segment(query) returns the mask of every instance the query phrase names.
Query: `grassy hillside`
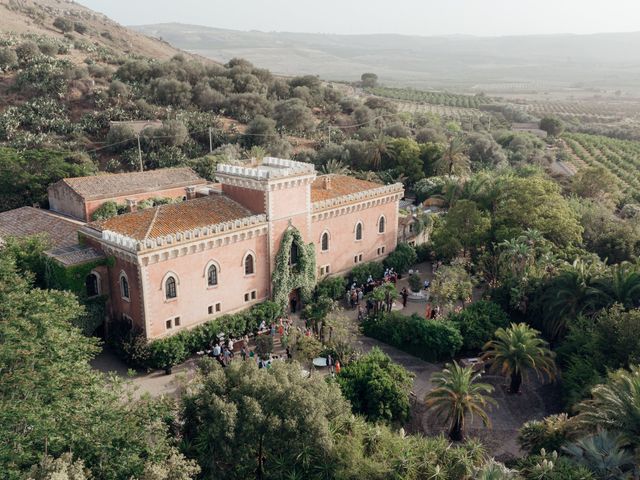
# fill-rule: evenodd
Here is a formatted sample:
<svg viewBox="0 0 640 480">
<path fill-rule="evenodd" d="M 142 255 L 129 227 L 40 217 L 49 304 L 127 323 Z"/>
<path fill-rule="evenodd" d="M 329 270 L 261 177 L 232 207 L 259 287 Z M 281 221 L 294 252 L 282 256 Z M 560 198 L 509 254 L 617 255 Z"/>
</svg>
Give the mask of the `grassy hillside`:
<svg viewBox="0 0 640 480">
<path fill-rule="evenodd" d="M 168 59 L 180 51 L 166 43 L 124 27 L 105 16 L 76 3 L 60 0 L 0 0 L 0 32 L 7 34 L 26 35 L 24 34 L 40 35 L 60 39 L 65 37 L 64 33 L 52 24 L 57 17 L 62 17 L 85 26 L 87 30 L 83 33 L 72 32 L 66 36 L 81 42 L 85 42 L 93 48 L 108 51 L 115 55 L 134 55 L 150 57 L 161 59 Z"/>
<path fill-rule="evenodd" d="M 640 33 L 585 35 L 558 35 L 484 38 L 468 36 L 429 37 L 394 35 L 338 35 L 228 30 L 199 26 L 171 23 L 165 24 L 134 26 L 135 30 L 166 40 L 179 47 L 221 61 L 240 55 L 258 65 L 282 74 L 320 74 L 323 78 L 349 80 L 357 79 L 363 71 L 375 71 L 384 83 L 422 88 L 440 88 L 518 94 L 545 91 L 561 91 L 568 94 L 593 93 L 590 89 L 637 91 L 640 77 Z"/>
</svg>

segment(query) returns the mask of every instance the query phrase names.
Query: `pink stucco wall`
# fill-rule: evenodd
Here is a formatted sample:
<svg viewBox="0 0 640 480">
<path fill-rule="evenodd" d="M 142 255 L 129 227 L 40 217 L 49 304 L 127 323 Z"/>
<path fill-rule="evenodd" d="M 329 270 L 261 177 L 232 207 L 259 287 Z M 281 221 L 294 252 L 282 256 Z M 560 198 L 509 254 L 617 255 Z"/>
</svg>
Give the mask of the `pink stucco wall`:
<svg viewBox="0 0 640 480">
<path fill-rule="evenodd" d="M 178 257 L 143 267 L 147 312 L 148 338 L 156 338 L 191 327 L 221 315 L 243 309 L 266 299 L 269 294 L 270 277 L 266 235 L 262 235 L 222 247 Z M 177 298 L 172 300 L 165 299 L 164 283 L 168 274 L 175 275 L 177 282 Z M 218 286 L 208 287 L 207 282 L 206 269 L 210 261 L 214 261 L 218 266 Z M 243 260 L 249 251 L 255 254 L 255 274 L 245 277 Z M 167 330 L 165 321 L 180 316 L 180 327 Z M 257 289 L 256 299 L 245 303 L 244 294 Z M 215 313 L 216 302 L 221 302 L 221 312 Z M 214 315 L 208 315 L 208 306 L 214 306 Z"/>
<path fill-rule="evenodd" d="M 397 241 L 398 201 L 383 205 L 322 220 L 317 221 L 312 224 L 312 240 L 316 246 L 316 261 L 318 270 L 325 265 L 330 265 L 331 274 L 345 273 L 358 264 L 353 261 L 356 255 L 362 254 L 362 262 L 381 260 L 395 249 Z M 330 236 L 329 249 L 325 253 L 321 249 L 320 237 L 324 231 L 328 231 Z M 363 233 L 362 240 L 357 241 L 355 235 L 356 222 L 363 222 Z M 386 220 L 385 230 L 382 234 L 378 232 L 378 221 L 383 214 Z M 384 254 L 378 255 L 378 250 L 383 246 L 385 250 Z"/>
<path fill-rule="evenodd" d="M 232 185 L 224 184 L 222 188 L 223 193 L 226 195 L 255 213 L 265 213 L 265 193 L 261 191 L 241 187 Z"/>
</svg>

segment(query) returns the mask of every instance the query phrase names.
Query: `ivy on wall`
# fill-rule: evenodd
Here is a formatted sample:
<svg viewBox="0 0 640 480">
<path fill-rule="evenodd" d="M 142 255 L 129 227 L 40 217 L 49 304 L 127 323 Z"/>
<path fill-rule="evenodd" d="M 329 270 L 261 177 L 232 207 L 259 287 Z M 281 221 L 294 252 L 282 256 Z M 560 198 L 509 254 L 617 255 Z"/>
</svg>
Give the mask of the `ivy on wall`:
<svg viewBox="0 0 640 480">
<path fill-rule="evenodd" d="M 291 291 L 300 288 L 302 300 L 306 302 L 310 300 L 316 284 L 316 269 L 315 248 L 313 244 L 305 244 L 299 231 L 293 227 L 289 227 L 284 233 L 281 242 L 280 248 L 275 260 L 275 266 L 272 278 L 272 298 L 281 308 L 286 309 Z M 294 242 L 298 250 L 296 265 L 290 265 L 292 246 Z"/>
<path fill-rule="evenodd" d="M 106 304 L 107 296 L 104 295 L 88 298 L 86 292 L 86 278 L 92 270 L 101 265 L 109 265 L 113 264 L 113 258 L 101 259 L 67 267 L 48 257 L 45 257 L 45 281 L 48 288 L 60 290 L 67 290 L 76 294 L 79 300 L 85 306 L 85 314 L 78 318 L 75 323 L 87 335 L 93 334 L 99 326 L 103 324 L 106 313 Z"/>
</svg>

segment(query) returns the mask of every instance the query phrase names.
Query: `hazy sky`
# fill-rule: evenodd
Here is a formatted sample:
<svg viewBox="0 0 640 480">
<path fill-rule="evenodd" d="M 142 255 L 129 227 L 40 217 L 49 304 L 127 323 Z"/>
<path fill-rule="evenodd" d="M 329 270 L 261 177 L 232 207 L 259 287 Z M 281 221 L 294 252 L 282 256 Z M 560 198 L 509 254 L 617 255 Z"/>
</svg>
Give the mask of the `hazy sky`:
<svg viewBox="0 0 640 480">
<path fill-rule="evenodd" d="M 241 30 L 283 31 L 333 33 L 398 33 L 424 35 L 459 34 L 496 35 L 640 31 L 640 0 L 235 0 L 80 0 L 81 4 L 103 13 L 124 25 L 178 22 Z"/>
</svg>

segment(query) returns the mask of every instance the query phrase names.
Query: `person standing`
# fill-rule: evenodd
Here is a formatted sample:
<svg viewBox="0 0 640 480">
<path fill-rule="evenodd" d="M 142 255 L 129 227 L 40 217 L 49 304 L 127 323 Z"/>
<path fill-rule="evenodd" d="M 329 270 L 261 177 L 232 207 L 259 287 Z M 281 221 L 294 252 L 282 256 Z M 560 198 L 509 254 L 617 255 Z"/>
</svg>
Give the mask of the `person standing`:
<svg viewBox="0 0 640 480">
<path fill-rule="evenodd" d="M 327 366 L 329 369 L 330 373 L 333 373 L 333 359 L 331 355 L 329 353 L 327 356 Z"/>
<path fill-rule="evenodd" d="M 340 373 L 341 369 L 341 366 L 339 361 L 336 361 L 335 364 L 335 373 L 336 375 Z"/>
<path fill-rule="evenodd" d="M 402 292 L 401 290 L 402 302 L 403 308 L 405 308 L 407 304 L 408 295 L 409 295 L 406 287 L 403 287 Z"/>
<path fill-rule="evenodd" d="M 220 357 L 221 353 L 221 348 L 219 344 L 217 343 L 216 343 L 212 351 L 212 356 L 217 359 Z"/>
<path fill-rule="evenodd" d="M 240 351 L 242 361 L 245 361 L 247 356 L 247 353 L 246 348 L 243 344 Z"/>
</svg>

